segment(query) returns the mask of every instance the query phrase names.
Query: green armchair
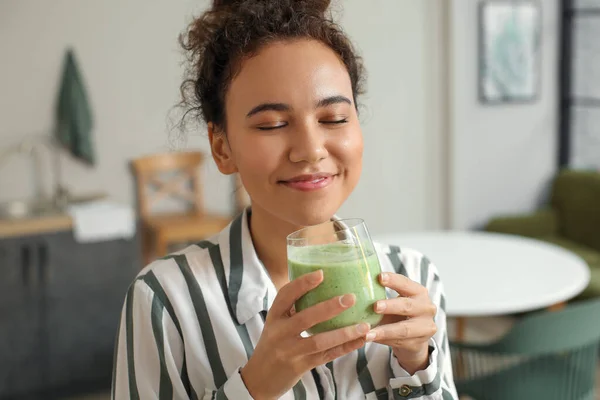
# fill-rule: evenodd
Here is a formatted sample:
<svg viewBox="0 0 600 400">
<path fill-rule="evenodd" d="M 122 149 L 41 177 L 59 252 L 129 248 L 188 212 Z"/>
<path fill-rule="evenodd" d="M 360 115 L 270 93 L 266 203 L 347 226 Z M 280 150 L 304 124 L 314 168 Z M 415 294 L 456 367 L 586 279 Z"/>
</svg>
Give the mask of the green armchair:
<svg viewBox="0 0 600 400">
<path fill-rule="evenodd" d="M 533 313 L 516 323 L 506 335 L 492 343 L 474 344 L 450 342 L 456 388 L 460 395 L 468 395 L 478 400 L 595 400 L 594 389 L 598 351 L 600 343 L 600 319 L 594 317 L 600 315 L 600 299 L 590 299 L 567 306 L 564 310 L 556 312 L 541 311 Z"/>
<path fill-rule="evenodd" d="M 485 227 L 487 231 L 520 235 L 542 240 L 559 245 L 575 253 L 585 260 L 590 267 L 591 277 L 591 282 L 579 298 L 600 296 L 600 172 L 590 171 L 562 170 L 554 181 L 552 187 L 550 201 L 547 207 L 529 215 L 515 216 L 504 216 L 492 219 Z"/>
</svg>

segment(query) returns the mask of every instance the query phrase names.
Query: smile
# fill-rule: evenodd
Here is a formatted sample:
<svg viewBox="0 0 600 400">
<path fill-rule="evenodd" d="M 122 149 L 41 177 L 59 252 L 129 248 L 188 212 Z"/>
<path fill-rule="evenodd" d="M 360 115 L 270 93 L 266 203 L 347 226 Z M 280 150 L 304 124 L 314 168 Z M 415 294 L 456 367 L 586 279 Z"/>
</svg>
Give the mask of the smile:
<svg viewBox="0 0 600 400">
<path fill-rule="evenodd" d="M 288 187 L 295 190 L 304 191 L 313 191 L 325 188 L 331 184 L 336 175 L 328 174 L 316 174 L 312 175 L 304 175 L 292 178 L 292 179 L 280 181 L 279 183 Z"/>
</svg>

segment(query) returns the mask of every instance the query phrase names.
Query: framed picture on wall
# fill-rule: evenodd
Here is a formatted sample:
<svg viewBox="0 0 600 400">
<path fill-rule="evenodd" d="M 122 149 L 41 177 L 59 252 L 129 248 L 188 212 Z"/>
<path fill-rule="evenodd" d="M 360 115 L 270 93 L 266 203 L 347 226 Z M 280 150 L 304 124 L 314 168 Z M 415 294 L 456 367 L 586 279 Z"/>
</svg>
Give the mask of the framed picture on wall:
<svg viewBox="0 0 600 400">
<path fill-rule="evenodd" d="M 482 103 L 487 104 L 520 103 L 535 101 L 539 95 L 540 77 L 541 23 L 541 6 L 537 1 L 529 0 L 489 0 L 480 3 L 479 16 L 479 98 Z"/>
</svg>

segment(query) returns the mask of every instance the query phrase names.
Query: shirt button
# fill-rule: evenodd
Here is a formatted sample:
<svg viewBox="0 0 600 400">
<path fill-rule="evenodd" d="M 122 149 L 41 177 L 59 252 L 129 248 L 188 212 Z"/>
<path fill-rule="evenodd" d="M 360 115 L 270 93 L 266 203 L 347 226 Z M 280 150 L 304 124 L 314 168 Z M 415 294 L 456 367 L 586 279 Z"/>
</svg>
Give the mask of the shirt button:
<svg viewBox="0 0 600 400">
<path fill-rule="evenodd" d="M 402 385 L 399 391 L 401 396 L 405 397 L 409 396 L 412 392 L 412 389 L 407 385 Z"/>
</svg>

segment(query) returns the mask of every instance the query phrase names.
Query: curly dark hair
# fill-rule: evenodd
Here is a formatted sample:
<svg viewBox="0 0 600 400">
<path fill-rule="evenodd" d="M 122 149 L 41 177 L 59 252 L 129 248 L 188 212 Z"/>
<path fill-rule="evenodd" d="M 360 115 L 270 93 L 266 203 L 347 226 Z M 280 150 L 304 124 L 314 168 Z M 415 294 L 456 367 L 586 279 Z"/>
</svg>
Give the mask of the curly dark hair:
<svg viewBox="0 0 600 400">
<path fill-rule="evenodd" d="M 351 42 L 340 27 L 332 19 L 331 15 L 328 11 L 331 0 L 214 0 L 211 8 L 192 21 L 185 32 L 180 35 L 180 42 L 187 55 L 187 65 L 185 79 L 181 86 L 182 104 L 185 110 L 184 121 L 190 114 L 198 120 L 213 123 L 218 130 L 225 130 L 225 96 L 232 80 L 239 71 L 243 60 L 255 54 L 266 44 L 279 40 L 310 39 L 319 41 L 331 48 L 345 64 L 350 77 L 355 104 L 358 96 L 363 90 L 364 71 L 362 61 L 356 52 Z"/>
</svg>

